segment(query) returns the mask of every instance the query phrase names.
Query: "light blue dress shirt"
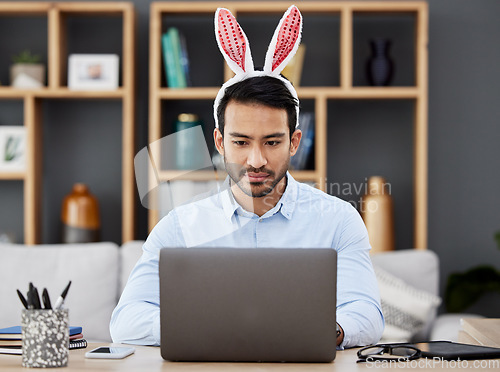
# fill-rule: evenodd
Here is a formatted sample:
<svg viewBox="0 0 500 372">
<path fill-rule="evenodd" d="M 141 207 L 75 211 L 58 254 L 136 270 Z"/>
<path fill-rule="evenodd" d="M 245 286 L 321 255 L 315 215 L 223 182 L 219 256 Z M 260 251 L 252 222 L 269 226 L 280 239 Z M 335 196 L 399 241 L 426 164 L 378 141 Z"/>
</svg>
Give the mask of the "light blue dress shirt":
<svg viewBox="0 0 500 372">
<path fill-rule="evenodd" d="M 366 228 L 358 212 L 348 203 L 305 184 L 299 183 L 287 172 L 287 187 L 278 203 L 261 217 L 245 210 L 234 200 L 228 182 L 217 192 L 176 208 L 160 221 L 151 232 L 143 247 L 143 253 L 132 272 L 118 304 L 111 317 L 110 330 L 113 341 L 143 345 L 160 345 L 159 278 L 158 273 L 159 249 L 166 247 L 219 247 L 306 248 L 311 247 L 336 249 L 338 254 L 337 309 L 337 321 L 344 330 L 344 340 L 339 348 L 375 344 L 381 337 L 384 325 L 377 283 L 369 254 L 370 247 Z"/>
</svg>

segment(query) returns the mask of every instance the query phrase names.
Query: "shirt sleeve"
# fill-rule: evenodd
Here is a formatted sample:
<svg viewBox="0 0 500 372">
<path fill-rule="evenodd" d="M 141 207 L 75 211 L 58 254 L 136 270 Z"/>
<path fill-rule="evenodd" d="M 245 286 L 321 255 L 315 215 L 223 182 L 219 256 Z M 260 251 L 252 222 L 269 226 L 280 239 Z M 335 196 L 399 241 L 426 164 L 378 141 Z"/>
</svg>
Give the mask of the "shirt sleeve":
<svg viewBox="0 0 500 372">
<path fill-rule="evenodd" d="M 149 345 L 160 346 L 159 268 L 159 253 L 161 248 L 179 245 L 178 239 L 175 213 L 171 212 L 157 224 L 148 237 L 143 247 L 143 253 L 131 273 L 118 303 L 112 314 L 110 325 L 110 331 L 113 342 L 141 345 Z"/>
<path fill-rule="evenodd" d="M 338 252 L 337 293 L 337 321 L 344 331 L 344 338 L 339 349 L 357 346 L 361 346 L 378 343 L 384 328 L 384 320 L 380 304 L 380 296 L 377 282 L 369 254 L 370 246 L 366 228 L 359 214 L 353 207 L 346 214 L 338 240 L 334 241 L 334 247 Z"/>
</svg>

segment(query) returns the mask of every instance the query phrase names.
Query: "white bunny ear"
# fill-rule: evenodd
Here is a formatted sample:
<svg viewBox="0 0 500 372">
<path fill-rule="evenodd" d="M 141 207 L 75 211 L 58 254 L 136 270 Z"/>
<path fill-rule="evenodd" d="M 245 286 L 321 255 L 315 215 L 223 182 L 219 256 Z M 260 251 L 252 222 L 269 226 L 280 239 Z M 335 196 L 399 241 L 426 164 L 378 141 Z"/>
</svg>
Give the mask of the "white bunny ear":
<svg viewBox="0 0 500 372">
<path fill-rule="evenodd" d="M 218 8 L 215 14 L 215 34 L 219 48 L 231 70 L 236 74 L 248 73 L 254 70 L 253 62 L 247 37 L 233 15 L 228 9 L 222 8 Z"/>
<path fill-rule="evenodd" d="M 277 27 L 274 34 L 268 49 L 265 60 L 264 71 L 270 74 L 277 75 L 281 72 L 295 54 L 300 43 L 303 19 L 299 10 L 295 5 L 291 5 L 284 14 Z"/>
</svg>

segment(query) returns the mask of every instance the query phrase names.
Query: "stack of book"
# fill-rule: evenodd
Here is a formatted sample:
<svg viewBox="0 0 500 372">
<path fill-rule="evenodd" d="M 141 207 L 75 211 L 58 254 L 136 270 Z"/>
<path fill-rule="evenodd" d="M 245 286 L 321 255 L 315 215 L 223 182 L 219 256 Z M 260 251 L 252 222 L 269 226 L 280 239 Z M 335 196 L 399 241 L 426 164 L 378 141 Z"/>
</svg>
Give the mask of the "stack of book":
<svg viewBox="0 0 500 372">
<path fill-rule="evenodd" d="M 461 330 L 459 331 L 458 342 L 491 347 L 500 348 L 500 319 L 496 318 L 463 318 L 461 321 Z"/>
<path fill-rule="evenodd" d="M 162 46 L 166 80 L 169 88 L 184 88 L 191 85 L 189 71 L 189 62 L 185 38 L 176 27 L 171 27 L 162 36 Z"/>
<path fill-rule="evenodd" d="M 311 158 L 312 150 L 314 147 L 315 123 L 314 112 L 301 112 L 299 116 L 299 125 L 298 129 L 302 130 L 302 138 L 298 149 L 296 153 L 290 160 L 290 170 L 302 170 L 307 169 L 309 160 Z"/>
<path fill-rule="evenodd" d="M 0 354 L 5 354 L 22 355 L 22 331 L 21 326 L 14 326 L 0 329 Z M 69 329 L 69 349 L 87 348 L 87 341 L 83 338 L 82 327 L 77 327 L 71 326 Z"/>
</svg>

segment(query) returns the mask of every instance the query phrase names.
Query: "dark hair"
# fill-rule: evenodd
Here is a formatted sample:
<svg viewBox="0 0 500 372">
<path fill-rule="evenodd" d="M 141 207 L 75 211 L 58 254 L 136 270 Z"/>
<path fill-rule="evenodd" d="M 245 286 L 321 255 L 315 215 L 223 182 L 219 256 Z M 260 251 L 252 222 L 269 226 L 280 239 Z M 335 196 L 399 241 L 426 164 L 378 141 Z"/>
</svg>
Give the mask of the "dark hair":
<svg viewBox="0 0 500 372">
<path fill-rule="evenodd" d="M 298 105 L 298 101 L 291 93 L 283 82 L 277 78 L 269 76 L 256 76 L 236 83 L 226 88 L 223 97 L 220 101 L 217 111 L 217 117 L 220 131 L 224 136 L 224 117 L 226 108 L 229 102 L 234 101 L 240 103 L 255 103 L 267 106 L 286 110 L 287 114 L 290 139 L 295 130 L 297 119 L 297 113 L 296 108 Z"/>
</svg>

